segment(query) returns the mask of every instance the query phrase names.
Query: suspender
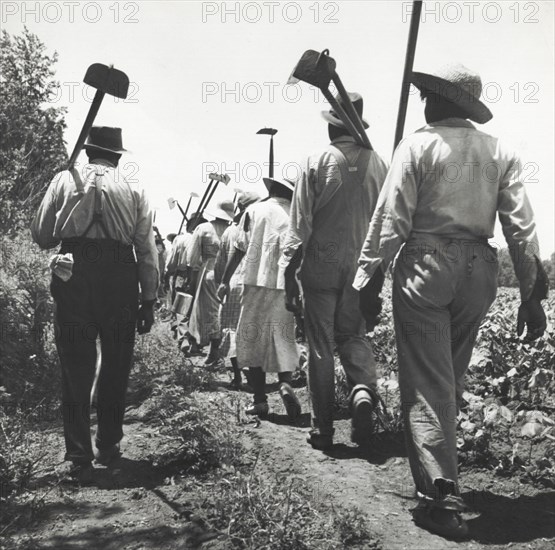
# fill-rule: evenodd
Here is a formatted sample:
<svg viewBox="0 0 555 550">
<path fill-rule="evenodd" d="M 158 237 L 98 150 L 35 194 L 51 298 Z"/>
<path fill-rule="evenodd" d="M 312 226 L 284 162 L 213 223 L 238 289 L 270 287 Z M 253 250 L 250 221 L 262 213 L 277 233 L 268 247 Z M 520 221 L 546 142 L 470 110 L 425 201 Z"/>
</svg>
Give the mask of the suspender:
<svg viewBox="0 0 555 550">
<path fill-rule="evenodd" d="M 95 172 L 95 204 L 93 216 L 89 224 L 81 236 L 82 237 L 86 237 L 94 224 L 98 224 L 103 232 L 106 238 L 108 238 L 109 234 L 106 228 L 103 217 L 103 207 L 102 184 L 102 178 L 104 174 L 103 172 Z"/>
<path fill-rule="evenodd" d="M 352 178 L 352 172 L 356 174 L 355 178 L 356 184 L 361 185 L 370 167 L 370 160 L 371 154 L 368 150 L 367 161 L 363 166 L 350 166 L 346 157 L 342 151 L 334 145 L 330 145 L 328 151 L 334 158 L 338 164 L 341 176 L 340 181 L 328 182 L 324 192 L 315 205 L 313 213 L 314 214 L 321 209 L 332 200 L 334 196 L 342 185 L 347 181 L 347 178 Z M 360 154 L 365 155 L 367 150 L 361 150 Z"/>
</svg>

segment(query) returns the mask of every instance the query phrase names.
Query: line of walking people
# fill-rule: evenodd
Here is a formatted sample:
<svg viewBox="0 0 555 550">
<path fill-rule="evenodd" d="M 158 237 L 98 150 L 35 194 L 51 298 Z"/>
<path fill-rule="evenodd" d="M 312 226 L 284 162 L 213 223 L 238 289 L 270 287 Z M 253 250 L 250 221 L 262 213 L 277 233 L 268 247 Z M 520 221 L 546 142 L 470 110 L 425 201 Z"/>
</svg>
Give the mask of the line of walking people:
<svg viewBox="0 0 555 550">
<path fill-rule="evenodd" d="M 487 240 L 493 238 L 495 219 L 499 217 L 520 285 L 521 303 L 517 315 L 517 333 L 531 340 L 542 336 L 547 324 L 541 301 L 547 297 L 547 278 L 541 264 L 534 216 L 524 188 L 523 166 L 516 153 L 494 137 L 476 128 L 494 116 L 481 100 L 481 76 L 457 63 L 431 73 L 412 73 L 412 80 L 424 100 L 426 125 L 399 143 L 389 168 L 377 153 L 358 144 L 333 109 L 323 113 L 331 143 L 323 152 L 308 157 L 296 182 L 265 177 L 268 197 L 262 200 L 250 193 L 239 194 L 237 204 L 224 200 L 210 213 L 211 221 L 195 220 L 187 234 L 175 236 L 166 274 L 174 279 L 175 290 L 194 297 L 172 324 L 181 349 L 189 356 L 201 355 L 203 346 L 211 346 L 205 364 L 214 366 L 225 353 L 231 358 L 237 388 L 244 368 L 255 395 L 248 414 L 265 416 L 269 411 L 265 385 L 267 373 L 278 373 L 282 398 L 291 421 L 298 417 L 302 408 L 290 384 L 300 360 L 295 337 L 295 315 L 303 314 L 308 350 L 308 379 L 312 427 L 307 440 L 313 448 L 325 451 L 333 445 L 334 357 L 336 350 L 350 386 L 351 439 L 365 445 L 372 433 L 372 411 L 376 405 L 376 366 L 367 334 L 379 321 L 382 287 L 387 269 L 392 268 L 392 295 L 400 390 L 409 461 L 419 501 L 413 516 L 417 524 L 443 536 L 464 537 L 468 533 L 458 481 L 456 435 L 456 418 L 464 386 L 464 379 L 480 324 L 496 296 L 497 257 Z M 152 228 L 152 215 L 143 192 L 116 175 L 122 152 L 121 129 L 93 127 L 85 148 L 90 159 L 77 192 L 78 173 L 61 172 L 51 183 L 32 226 L 33 239 L 43 248 L 62 247 L 52 261 L 52 291 L 56 305 L 56 339 L 62 367 L 66 455 L 80 475 L 88 474 L 93 456 L 88 413 L 96 358 L 95 341 L 74 327 L 96 326 L 101 341 L 102 359 L 98 391 L 99 423 L 95 444 L 97 462 L 106 463 L 119 455 L 128 374 L 131 368 L 135 329 L 141 334 L 151 330 L 159 277 L 159 260 Z M 359 116 L 363 116 L 363 97 L 354 93 L 348 95 Z M 76 423 L 75 406 L 84 411 Z"/>
</svg>

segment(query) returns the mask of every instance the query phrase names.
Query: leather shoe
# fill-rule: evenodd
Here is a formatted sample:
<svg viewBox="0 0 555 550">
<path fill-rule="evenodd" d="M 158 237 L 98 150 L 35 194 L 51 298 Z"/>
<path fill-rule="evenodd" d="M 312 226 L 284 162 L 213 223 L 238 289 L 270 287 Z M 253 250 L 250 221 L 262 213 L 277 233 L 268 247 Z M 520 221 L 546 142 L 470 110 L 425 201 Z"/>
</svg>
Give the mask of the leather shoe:
<svg viewBox="0 0 555 550">
<path fill-rule="evenodd" d="M 259 403 L 255 404 L 251 407 L 250 407 L 245 410 L 245 414 L 249 415 L 254 416 L 264 417 L 268 415 L 269 411 L 269 406 L 267 402 L 262 402 L 264 403 Z"/>
<path fill-rule="evenodd" d="M 309 435 L 307 441 L 314 449 L 319 450 L 327 450 L 333 446 L 333 436 L 319 433 L 320 432 L 316 430 L 312 430 Z"/>
<path fill-rule="evenodd" d="M 118 442 L 110 447 L 103 449 L 97 449 L 95 456 L 96 462 L 102 465 L 107 465 L 114 460 L 121 456 L 120 445 Z"/>
</svg>

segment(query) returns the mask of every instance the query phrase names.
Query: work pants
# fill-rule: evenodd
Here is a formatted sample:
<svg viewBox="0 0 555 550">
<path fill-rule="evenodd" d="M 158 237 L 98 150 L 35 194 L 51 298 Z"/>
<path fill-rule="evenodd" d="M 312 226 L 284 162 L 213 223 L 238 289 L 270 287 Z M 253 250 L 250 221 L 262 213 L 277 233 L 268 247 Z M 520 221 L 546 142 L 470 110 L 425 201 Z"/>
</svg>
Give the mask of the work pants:
<svg viewBox="0 0 555 550">
<path fill-rule="evenodd" d="M 97 389 L 97 409 L 98 427 L 96 435 L 96 448 L 106 449 L 119 442 L 123 436 L 122 428 L 125 406 L 125 396 L 129 374 L 131 367 L 138 307 L 138 281 L 137 268 L 132 248 L 110 240 L 77 239 L 62 243 L 61 253 L 71 252 L 75 261 L 71 278 L 65 282 L 53 274 L 51 289 L 56 306 L 55 321 L 55 336 L 62 372 L 62 399 L 64 430 L 66 449 L 65 460 L 84 462 L 91 460 L 93 456 L 90 434 L 90 397 L 95 374 L 96 350 L 96 338 L 100 338 L 102 357 Z"/>
<path fill-rule="evenodd" d="M 496 252 L 483 241 L 426 237 L 412 237 L 400 252 L 394 268 L 393 306 L 399 370 L 399 380 L 409 462 L 419 496 L 445 508 L 461 506 L 457 481 L 456 419 L 464 386 L 464 376 L 469 363 L 479 327 L 496 295 L 497 261 Z M 446 486 L 452 486 L 454 495 L 445 500 L 443 491 Z"/>
<path fill-rule="evenodd" d="M 305 332 L 308 345 L 308 382 L 311 401 L 312 423 L 322 435 L 333 435 L 333 416 L 335 404 L 335 387 L 334 350 L 336 346 L 350 389 L 356 385 L 361 384 L 368 387 L 375 386 L 377 381 L 376 367 L 371 347 L 365 336 L 365 323 L 359 308 L 359 294 L 352 286 L 352 280 L 348 278 L 349 282 L 339 289 L 316 289 L 303 285 L 304 313 Z"/>
</svg>

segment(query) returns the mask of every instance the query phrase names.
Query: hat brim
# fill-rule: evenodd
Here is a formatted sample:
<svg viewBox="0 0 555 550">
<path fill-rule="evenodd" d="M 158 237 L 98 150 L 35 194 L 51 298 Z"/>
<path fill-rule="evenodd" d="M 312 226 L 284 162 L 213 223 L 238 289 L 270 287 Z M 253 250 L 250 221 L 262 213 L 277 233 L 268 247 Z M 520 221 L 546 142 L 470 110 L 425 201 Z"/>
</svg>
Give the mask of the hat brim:
<svg viewBox="0 0 555 550">
<path fill-rule="evenodd" d="M 216 208 L 212 210 L 206 210 L 205 209 L 204 214 L 219 219 L 226 221 L 233 221 L 233 216 L 230 216 L 225 210 L 218 208 Z"/>
<path fill-rule="evenodd" d="M 481 124 L 487 122 L 493 118 L 493 115 L 487 106 L 478 98 L 454 83 L 432 74 L 417 72 L 412 72 L 411 81 L 419 90 L 431 92 L 439 95 L 462 108 L 467 114 L 469 119 Z"/>
<path fill-rule="evenodd" d="M 346 127 L 342 120 L 337 117 L 329 111 L 321 111 L 321 115 L 328 123 L 338 127 L 346 129 Z M 367 129 L 369 128 L 369 125 L 365 119 L 361 117 L 361 120 L 364 128 Z"/>
<path fill-rule="evenodd" d="M 272 187 L 276 184 L 280 185 L 292 191 L 294 191 L 294 185 L 286 181 L 280 181 L 270 178 L 263 178 L 263 181 L 268 191 L 269 192 L 270 192 Z"/>
<path fill-rule="evenodd" d="M 126 149 L 123 148 L 119 149 L 115 149 L 107 148 L 96 145 L 89 144 L 85 143 L 83 147 L 84 147 L 85 151 L 86 149 L 90 149 L 104 151 L 115 153 L 117 154 L 127 152 L 125 153 L 130 153 L 130 151 Z"/>
</svg>

